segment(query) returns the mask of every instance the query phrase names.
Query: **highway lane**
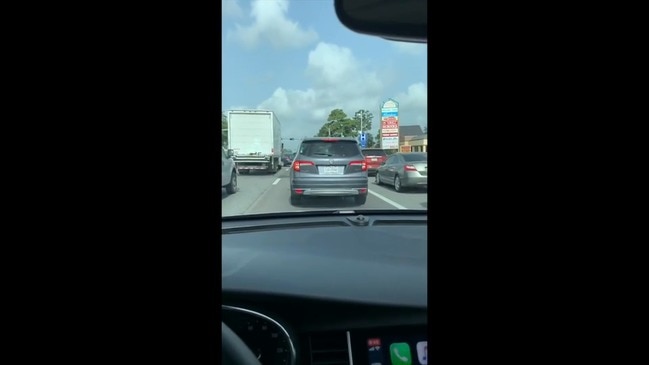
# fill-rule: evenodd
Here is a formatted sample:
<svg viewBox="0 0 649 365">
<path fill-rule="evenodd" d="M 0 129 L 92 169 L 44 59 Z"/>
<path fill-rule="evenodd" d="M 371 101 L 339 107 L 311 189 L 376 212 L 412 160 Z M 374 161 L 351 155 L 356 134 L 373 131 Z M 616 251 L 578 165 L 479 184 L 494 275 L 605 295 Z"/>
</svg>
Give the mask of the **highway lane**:
<svg viewBox="0 0 649 365">
<path fill-rule="evenodd" d="M 273 182 L 276 178 L 277 173 L 275 174 L 254 173 L 250 175 L 238 175 L 238 191 L 233 194 L 229 194 L 222 188 L 222 216 L 246 214 L 246 210 L 256 201 Z"/>
<path fill-rule="evenodd" d="M 395 192 L 393 187 L 384 185 L 380 186 L 374 183 L 374 177 L 370 177 L 368 200 L 364 205 L 357 205 L 352 198 L 305 197 L 299 206 L 294 206 L 290 204 L 289 175 L 288 168 L 283 168 L 278 173 L 271 175 L 239 175 L 239 190 L 236 194 L 228 195 L 223 191 L 222 196 L 223 207 L 222 216 L 231 215 L 313 210 L 350 209 L 427 209 L 427 192 L 423 190 L 410 190 L 400 193 Z"/>
</svg>

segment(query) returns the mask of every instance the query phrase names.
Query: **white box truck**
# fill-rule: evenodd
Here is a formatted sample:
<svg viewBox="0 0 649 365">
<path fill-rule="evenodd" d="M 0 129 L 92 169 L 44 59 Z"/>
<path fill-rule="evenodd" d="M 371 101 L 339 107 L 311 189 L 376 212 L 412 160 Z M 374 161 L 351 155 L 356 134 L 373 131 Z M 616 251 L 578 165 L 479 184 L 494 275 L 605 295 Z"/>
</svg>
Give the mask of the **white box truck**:
<svg viewBox="0 0 649 365">
<path fill-rule="evenodd" d="M 281 167 L 282 144 L 281 137 L 281 125 L 274 112 L 263 110 L 230 110 L 227 115 L 228 125 L 228 149 L 232 151 L 234 161 L 240 173 L 248 173 L 252 171 L 265 171 L 271 173 L 277 172 Z"/>
</svg>

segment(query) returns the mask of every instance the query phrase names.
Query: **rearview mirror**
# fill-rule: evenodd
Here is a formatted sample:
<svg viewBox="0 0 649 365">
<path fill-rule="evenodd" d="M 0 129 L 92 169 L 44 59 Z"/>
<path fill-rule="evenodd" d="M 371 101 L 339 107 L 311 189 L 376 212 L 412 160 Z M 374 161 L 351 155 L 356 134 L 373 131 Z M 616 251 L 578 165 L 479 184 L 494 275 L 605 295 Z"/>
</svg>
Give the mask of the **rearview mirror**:
<svg viewBox="0 0 649 365">
<path fill-rule="evenodd" d="M 230 150 L 227 150 L 227 157 L 230 158 L 234 156 L 234 151 L 232 149 L 228 149 Z"/>
<path fill-rule="evenodd" d="M 391 40 L 423 43 L 427 43 L 427 8 L 428 0 L 335 0 L 335 11 L 341 23 L 348 28 L 359 33 L 378 36 Z"/>
</svg>

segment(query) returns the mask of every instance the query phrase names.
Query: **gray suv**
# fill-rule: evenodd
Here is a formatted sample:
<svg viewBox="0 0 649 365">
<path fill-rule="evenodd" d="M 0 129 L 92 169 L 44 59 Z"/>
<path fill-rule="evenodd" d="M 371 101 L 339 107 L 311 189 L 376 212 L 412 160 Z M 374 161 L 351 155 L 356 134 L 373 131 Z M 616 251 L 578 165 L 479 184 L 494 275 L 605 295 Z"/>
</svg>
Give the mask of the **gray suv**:
<svg viewBox="0 0 649 365">
<path fill-rule="evenodd" d="M 304 139 L 301 144 L 290 170 L 291 205 L 298 204 L 302 196 L 324 196 L 328 197 L 337 196 L 343 197 L 348 196 L 354 197 L 357 204 L 364 204 L 367 198 L 368 190 L 368 175 L 366 162 L 357 141 L 352 138 L 315 137 Z"/>
</svg>

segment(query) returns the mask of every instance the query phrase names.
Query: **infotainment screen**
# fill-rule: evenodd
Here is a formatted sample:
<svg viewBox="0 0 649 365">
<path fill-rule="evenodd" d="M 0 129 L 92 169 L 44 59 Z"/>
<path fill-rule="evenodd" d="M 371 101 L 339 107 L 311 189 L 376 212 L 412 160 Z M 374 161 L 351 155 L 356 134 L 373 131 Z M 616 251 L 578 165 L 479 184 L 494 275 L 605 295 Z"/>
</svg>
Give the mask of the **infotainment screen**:
<svg viewBox="0 0 649 365">
<path fill-rule="evenodd" d="M 350 331 L 350 338 L 352 345 L 352 354 L 355 365 L 428 365 L 427 331 L 425 326 L 411 326 L 407 327 L 401 327 L 383 328 L 379 329 Z"/>
</svg>

